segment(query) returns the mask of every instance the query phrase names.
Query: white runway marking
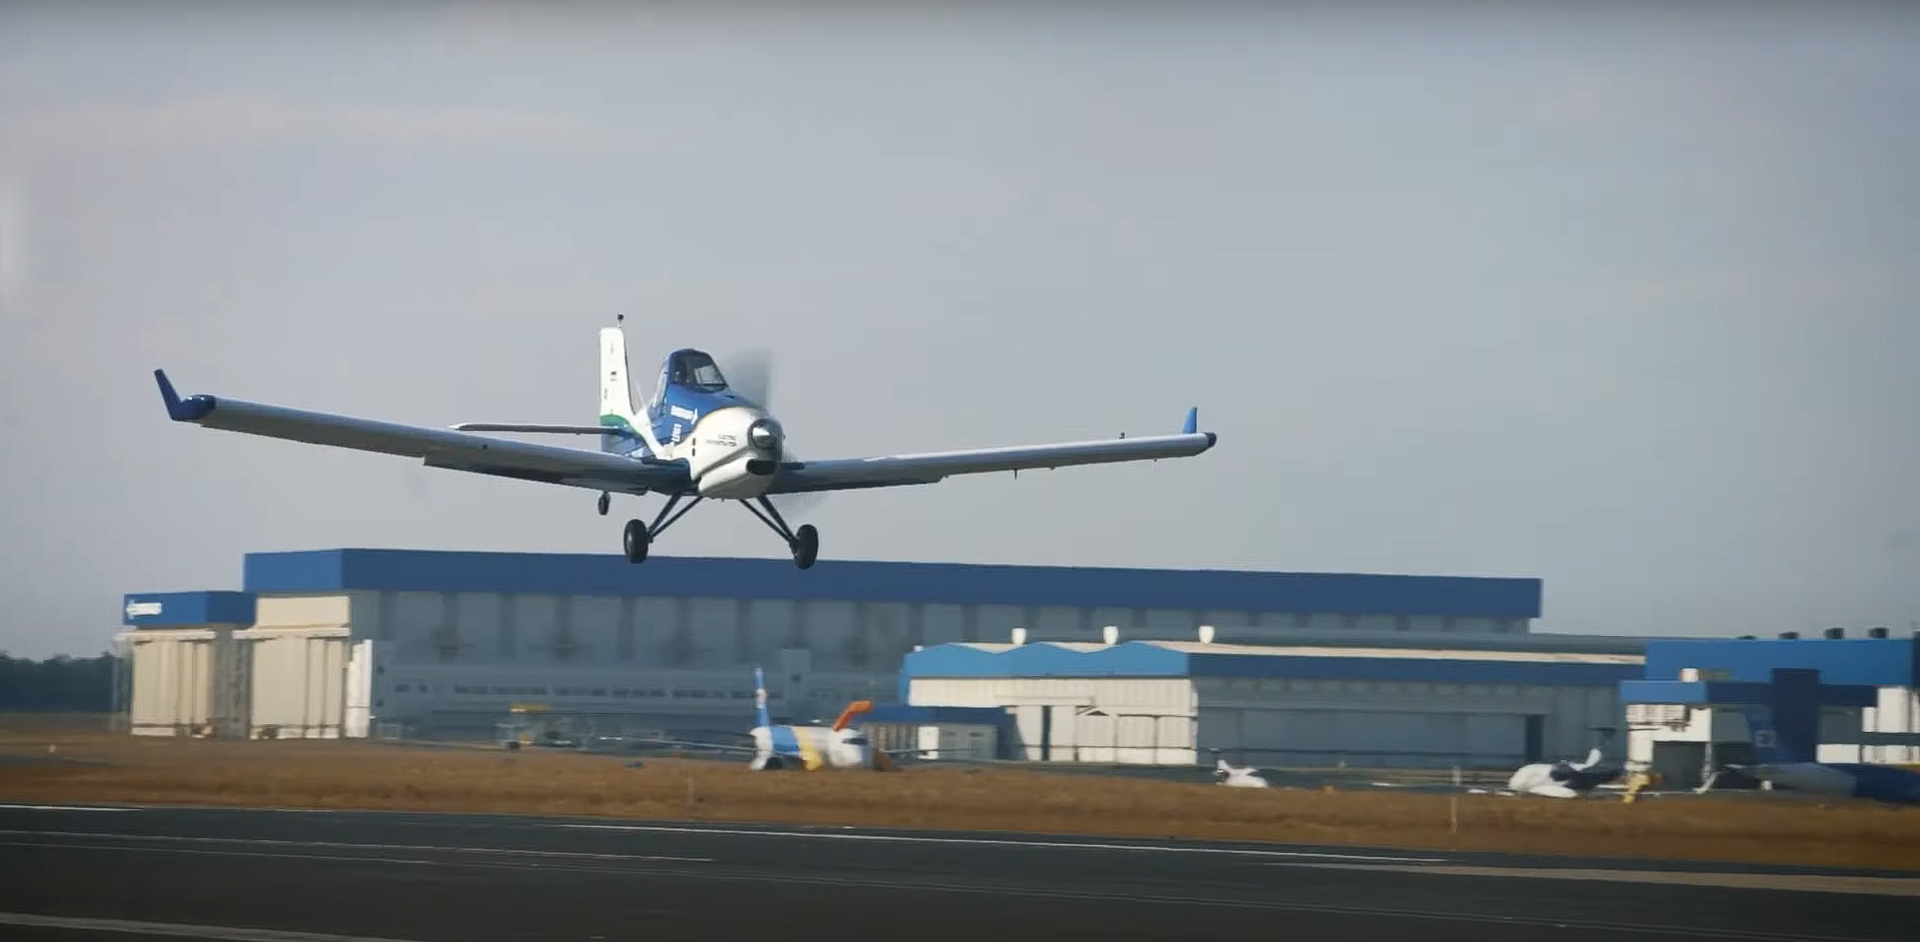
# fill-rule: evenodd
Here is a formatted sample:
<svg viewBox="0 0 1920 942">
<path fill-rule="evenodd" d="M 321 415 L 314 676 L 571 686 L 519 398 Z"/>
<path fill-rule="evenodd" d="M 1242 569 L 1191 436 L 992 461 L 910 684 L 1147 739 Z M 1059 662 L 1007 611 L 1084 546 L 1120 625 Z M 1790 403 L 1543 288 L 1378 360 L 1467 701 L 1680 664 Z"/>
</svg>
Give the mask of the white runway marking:
<svg viewBox="0 0 1920 942">
<path fill-rule="evenodd" d="M 37 914 L 0 912 L 0 925 L 26 926 L 55 929 L 73 929 L 97 932 L 112 932 L 153 936 L 171 936 L 227 942 L 415 942 L 410 940 L 251 928 L 213 926 L 114 919 L 55 916 Z"/>
<path fill-rule="evenodd" d="M 1920 896 L 1920 878 L 1800 874 L 1784 874 L 1696 871 L 1666 871 L 1584 868 L 1523 868 L 1468 866 L 1420 867 L 1310 864 L 1314 867 L 1382 872 L 1417 872 L 1429 874 L 1570 880 L 1584 882 L 1601 881 L 1789 891 L 1845 893 L 1893 896 Z"/>
<path fill-rule="evenodd" d="M 713 858 L 687 856 L 554 851 L 526 849 L 420 844 L 366 843 L 303 840 L 111 833 L 0 829 L 0 835 L 99 839 L 113 841 L 340 849 L 359 850 L 434 852 L 486 855 L 663 862 L 714 862 Z"/>
<path fill-rule="evenodd" d="M 55 811 L 64 812 L 128 812 L 142 810 L 137 808 L 54 805 L 26 804 L 8 804 L 0 803 L 0 811 L 11 810 Z"/>
<path fill-rule="evenodd" d="M 558 827 L 582 829 L 796 838 L 807 839 L 1001 846 L 1173 853 L 1273 858 L 1314 859 L 1390 863 L 1446 863 L 1450 858 L 1395 856 L 1318 852 L 1082 842 L 1043 839 L 1008 839 L 918 836 L 878 834 L 739 829 L 685 826 L 595 824 L 567 823 Z"/>
</svg>

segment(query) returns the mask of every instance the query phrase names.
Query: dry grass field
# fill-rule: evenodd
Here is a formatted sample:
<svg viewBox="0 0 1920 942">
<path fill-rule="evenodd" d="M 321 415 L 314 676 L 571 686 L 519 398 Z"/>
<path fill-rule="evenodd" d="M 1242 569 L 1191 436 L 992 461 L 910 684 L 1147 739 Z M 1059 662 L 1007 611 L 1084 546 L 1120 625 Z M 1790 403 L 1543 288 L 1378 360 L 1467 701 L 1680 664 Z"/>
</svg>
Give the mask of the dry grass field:
<svg viewBox="0 0 1920 942">
<path fill-rule="evenodd" d="M 1920 870 L 1920 813 L 1865 803 L 1746 797 L 1657 797 L 1630 804 L 1610 800 L 1560 801 L 1469 795 L 1457 797 L 1458 831 L 1450 825 L 1450 796 L 1429 794 L 1224 789 L 1208 785 L 1045 773 L 1008 768 L 918 768 L 900 772 L 750 773 L 740 764 L 644 757 L 642 768 L 628 768 L 625 757 L 539 750 L 514 752 L 331 741 L 231 742 L 134 737 L 103 732 L 97 722 L 62 722 L 0 715 L 0 801 L 124 802 L 579 815 L 712 821 L 809 823 L 1298 842 L 1402 848 L 1475 850 L 1884 867 Z"/>
</svg>

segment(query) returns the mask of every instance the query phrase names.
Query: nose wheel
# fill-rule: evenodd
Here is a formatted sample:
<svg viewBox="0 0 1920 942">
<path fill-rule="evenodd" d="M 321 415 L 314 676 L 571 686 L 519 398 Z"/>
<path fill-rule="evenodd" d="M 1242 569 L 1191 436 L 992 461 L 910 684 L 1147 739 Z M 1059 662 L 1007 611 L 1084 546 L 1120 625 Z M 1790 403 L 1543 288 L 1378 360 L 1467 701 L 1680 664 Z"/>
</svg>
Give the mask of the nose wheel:
<svg viewBox="0 0 1920 942">
<path fill-rule="evenodd" d="M 786 541 L 797 567 L 804 570 L 810 568 L 817 560 L 819 549 L 819 538 L 817 529 L 812 524 L 804 524 L 796 530 L 789 527 L 778 511 L 766 496 L 755 498 L 760 507 L 755 507 L 753 503 L 745 503 L 746 508 L 772 529 Z"/>
</svg>

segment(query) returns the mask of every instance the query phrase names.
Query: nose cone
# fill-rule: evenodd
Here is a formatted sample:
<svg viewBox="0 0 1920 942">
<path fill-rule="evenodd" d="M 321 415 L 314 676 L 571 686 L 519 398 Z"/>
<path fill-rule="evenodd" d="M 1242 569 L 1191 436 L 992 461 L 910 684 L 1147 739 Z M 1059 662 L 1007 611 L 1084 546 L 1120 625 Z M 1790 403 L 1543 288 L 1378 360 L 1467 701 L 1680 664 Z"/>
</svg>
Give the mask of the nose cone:
<svg viewBox="0 0 1920 942">
<path fill-rule="evenodd" d="M 778 422 L 771 418 L 762 418 L 757 420 L 749 427 L 747 435 L 748 441 L 753 448 L 764 451 L 772 451 L 778 449 L 783 439 L 783 431 Z"/>
</svg>

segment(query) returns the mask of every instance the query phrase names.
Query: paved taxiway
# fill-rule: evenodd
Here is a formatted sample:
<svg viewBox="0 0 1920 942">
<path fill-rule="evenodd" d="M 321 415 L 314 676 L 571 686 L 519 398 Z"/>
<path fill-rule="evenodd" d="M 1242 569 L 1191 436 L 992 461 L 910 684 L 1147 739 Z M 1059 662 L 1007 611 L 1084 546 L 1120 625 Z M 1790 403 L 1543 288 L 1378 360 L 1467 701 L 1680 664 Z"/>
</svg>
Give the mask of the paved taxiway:
<svg viewBox="0 0 1920 942">
<path fill-rule="evenodd" d="M 1506 855 L 887 831 L 430 814 L 158 808 L 103 809 L 15 805 L 0 810 L 0 936 L 126 942 L 147 938 L 328 942 L 741 938 L 772 939 L 1121 940 L 1190 938 L 1213 932 L 1293 938 L 1567 941 L 1609 939 L 1912 940 L 1920 911 L 1920 877 L 1895 875 L 1775 868 L 1515 857 Z M 1513 875 L 1516 867 L 1559 872 L 1559 880 Z M 1817 889 L 1785 889 L 1809 878 Z"/>
</svg>

